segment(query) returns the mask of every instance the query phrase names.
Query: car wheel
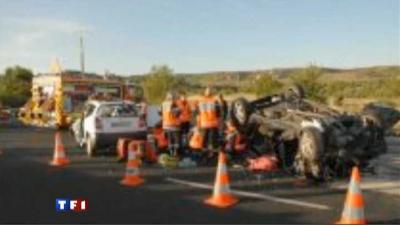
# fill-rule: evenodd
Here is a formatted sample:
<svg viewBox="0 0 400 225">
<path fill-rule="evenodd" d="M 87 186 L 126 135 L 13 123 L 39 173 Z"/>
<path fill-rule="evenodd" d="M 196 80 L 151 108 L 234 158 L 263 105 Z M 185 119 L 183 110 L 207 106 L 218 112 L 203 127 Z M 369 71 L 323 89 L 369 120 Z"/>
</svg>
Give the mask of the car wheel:
<svg viewBox="0 0 400 225">
<path fill-rule="evenodd" d="M 293 97 L 296 98 L 302 99 L 305 98 L 305 92 L 302 86 L 298 85 L 299 84 L 294 84 L 293 86 L 288 89 L 285 93 L 285 97 L 289 99 Z"/>
<path fill-rule="evenodd" d="M 95 156 L 96 143 L 95 142 L 89 135 L 87 135 L 86 140 L 86 152 L 89 157 L 91 157 Z"/>
<path fill-rule="evenodd" d="M 372 112 L 364 112 L 364 117 L 368 120 L 372 122 L 375 126 L 380 128 L 383 129 L 384 129 L 384 122 L 382 118 L 376 113 Z"/>
<path fill-rule="evenodd" d="M 244 127 L 247 123 L 251 112 L 250 106 L 247 100 L 243 98 L 238 98 L 232 102 L 231 107 L 230 115 L 234 126 L 240 130 L 244 128 Z"/>
<path fill-rule="evenodd" d="M 370 113 L 372 112 L 365 114 L 364 117 L 367 121 L 370 121 L 371 125 L 367 127 L 370 134 L 369 142 L 370 142 L 369 146 L 371 147 L 371 157 L 384 153 L 387 151 L 387 147 L 385 139 L 385 132 L 384 123 L 381 117 L 376 114 L 377 113 Z"/>
<path fill-rule="evenodd" d="M 299 140 L 299 144 L 298 151 L 296 155 L 296 164 L 300 166 L 298 166 L 298 172 L 299 172 L 309 178 L 316 180 L 323 180 L 323 169 L 321 163 L 321 157 L 324 150 L 324 144 L 322 135 L 320 131 L 315 128 L 309 127 L 304 129 L 303 130 Z"/>
</svg>

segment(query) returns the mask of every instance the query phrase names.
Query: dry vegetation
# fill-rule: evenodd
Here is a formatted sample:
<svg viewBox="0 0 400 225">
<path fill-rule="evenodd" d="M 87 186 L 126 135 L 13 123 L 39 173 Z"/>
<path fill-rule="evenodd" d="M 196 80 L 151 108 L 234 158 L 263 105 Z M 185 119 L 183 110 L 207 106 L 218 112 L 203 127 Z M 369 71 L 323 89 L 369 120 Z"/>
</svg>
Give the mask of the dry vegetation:
<svg viewBox="0 0 400 225">
<path fill-rule="evenodd" d="M 307 91 L 307 96 L 314 100 L 344 107 L 352 111 L 356 110 L 366 102 L 379 101 L 395 106 L 400 106 L 400 66 L 379 66 L 366 68 L 346 69 L 321 68 L 313 65 L 303 68 L 296 68 L 250 71 L 232 71 L 213 72 L 198 74 L 175 74 L 173 70 L 167 66 L 154 66 L 148 74 L 120 78 L 136 82 L 143 85 L 147 99 L 152 103 L 160 103 L 168 90 L 185 91 L 190 95 L 200 95 L 205 86 L 212 85 L 228 99 L 233 99 L 240 96 L 244 96 L 250 99 L 254 99 L 258 96 L 275 93 L 295 83 L 301 84 Z M 25 102 L 30 95 L 30 83 L 33 75 L 29 70 L 22 67 L 13 67 L 7 69 L 0 78 L 0 102 L 8 106 L 18 107 Z"/>
<path fill-rule="evenodd" d="M 193 95 L 200 94 L 204 87 L 208 85 L 213 85 L 219 91 L 232 98 L 236 96 L 245 95 L 250 98 L 267 94 L 275 93 L 288 86 L 294 83 L 298 83 L 305 87 L 308 95 L 311 99 L 322 102 L 346 106 L 357 105 L 353 108 L 357 109 L 360 102 L 381 101 L 391 105 L 400 105 L 399 99 L 400 95 L 400 66 L 381 66 L 365 68 L 349 69 L 345 70 L 328 68 L 321 68 L 313 65 L 303 68 L 277 69 L 271 70 L 249 71 L 223 72 L 214 72 L 199 74 L 173 74 L 172 69 L 163 69 L 163 78 L 154 79 L 156 74 L 161 74 L 155 67 L 149 74 L 137 76 L 133 76 L 129 79 L 145 84 L 153 89 L 159 85 L 162 87 L 157 89 L 167 89 L 164 84 L 169 82 L 172 85 L 168 86 L 178 91 L 183 89 Z M 147 96 L 150 101 L 159 102 L 163 96 L 163 92 L 158 92 L 157 97 L 148 87 L 146 90 Z M 172 78 L 175 82 L 170 82 Z M 149 82 L 154 84 L 149 86 Z"/>
</svg>

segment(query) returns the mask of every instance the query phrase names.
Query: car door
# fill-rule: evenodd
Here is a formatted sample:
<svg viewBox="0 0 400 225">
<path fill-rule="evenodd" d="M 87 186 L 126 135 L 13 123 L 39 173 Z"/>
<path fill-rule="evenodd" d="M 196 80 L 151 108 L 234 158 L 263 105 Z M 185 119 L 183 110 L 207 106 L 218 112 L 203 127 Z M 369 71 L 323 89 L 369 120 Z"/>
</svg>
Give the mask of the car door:
<svg viewBox="0 0 400 225">
<path fill-rule="evenodd" d="M 93 137 L 95 132 L 95 121 L 94 123 L 95 117 L 96 105 L 92 103 L 89 103 L 85 105 L 84 113 L 83 124 L 84 137 L 86 138 L 88 133 L 89 134 Z"/>
</svg>

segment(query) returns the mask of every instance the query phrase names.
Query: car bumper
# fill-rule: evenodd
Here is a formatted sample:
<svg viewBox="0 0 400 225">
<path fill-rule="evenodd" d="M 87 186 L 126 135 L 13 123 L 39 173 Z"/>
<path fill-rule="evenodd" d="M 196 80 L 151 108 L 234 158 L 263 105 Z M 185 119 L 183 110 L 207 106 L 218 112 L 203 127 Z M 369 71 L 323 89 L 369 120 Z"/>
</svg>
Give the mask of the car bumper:
<svg viewBox="0 0 400 225">
<path fill-rule="evenodd" d="M 119 138 L 128 138 L 133 139 L 146 140 L 147 136 L 147 131 L 138 131 L 140 132 L 120 133 L 109 133 L 105 134 L 99 133 L 96 134 L 96 146 L 99 147 L 113 147 L 114 150 L 116 147 L 117 142 Z"/>
</svg>

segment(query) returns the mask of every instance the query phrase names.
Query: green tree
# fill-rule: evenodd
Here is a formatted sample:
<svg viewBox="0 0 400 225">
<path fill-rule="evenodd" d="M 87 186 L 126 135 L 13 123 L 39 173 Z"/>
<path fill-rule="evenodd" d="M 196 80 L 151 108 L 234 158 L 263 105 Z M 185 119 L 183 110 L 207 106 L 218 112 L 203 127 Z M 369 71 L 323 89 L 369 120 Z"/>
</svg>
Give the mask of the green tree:
<svg viewBox="0 0 400 225">
<path fill-rule="evenodd" d="M 277 80 L 273 78 L 272 74 L 268 73 L 261 73 L 263 74 L 258 74 L 256 79 L 255 82 L 254 93 L 258 96 L 266 95 L 275 93 L 279 91 L 283 86 L 283 84 Z"/>
<path fill-rule="evenodd" d="M 322 75 L 322 72 L 320 68 L 312 64 L 306 68 L 294 73 L 290 77 L 290 78 L 294 83 L 302 86 L 305 90 L 306 96 L 311 99 L 319 101 L 325 101 L 324 88 L 324 86 L 319 80 Z"/>
<path fill-rule="evenodd" d="M 26 68 L 18 66 L 13 66 L 15 67 L 10 67 L 6 68 L 5 73 L 0 79 L 0 101 L 5 105 L 13 107 L 17 107 L 21 106 L 28 100 L 31 95 L 31 87 L 33 75 L 32 71 Z"/>
<path fill-rule="evenodd" d="M 143 82 L 143 86 L 145 91 L 145 94 L 150 102 L 155 103 L 160 103 L 164 98 L 167 92 L 168 91 L 175 88 L 176 83 L 175 82 L 175 78 L 173 74 L 173 70 L 164 64 L 160 66 L 153 66 L 149 74 L 147 74 Z"/>
</svg>

